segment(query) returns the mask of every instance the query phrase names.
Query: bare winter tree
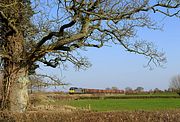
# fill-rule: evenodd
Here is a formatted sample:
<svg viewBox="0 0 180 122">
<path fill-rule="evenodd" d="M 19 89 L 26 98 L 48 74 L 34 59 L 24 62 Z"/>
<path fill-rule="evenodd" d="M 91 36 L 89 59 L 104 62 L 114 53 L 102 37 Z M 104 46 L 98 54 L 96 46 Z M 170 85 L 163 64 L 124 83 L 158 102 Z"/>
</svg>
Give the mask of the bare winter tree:
<svg viewBox="0 0 180 122">
<path fill-rule="evenodd" d="M 161 65 L 165 60 L 164 53 L 158 51 L 153 45 L 154 44 L 144 41 L 135 41 L 137 27 L 138 28 L 158 29 L 156 22 L 152 20 L 151 15 L 154 14 L 160 14 L 171 17 L 179 17 L 180 5 L 180 0 L 156 0 L 152 1 L 148 0 L 30 0 L 0 0 L 0 26 L 1 30 L 0 43 L 1 68 L 3 72 L 3 97 L 1 105 L 2 109 L 8 109 L 12 111 L 23 112 L 26 110 L 28 99 L 27 85 L 29 81 L 28 76 L 31 71 L 36 69 L 39 62 L 51 67 L 63 66 L 66 62 L 70 62 L 78 68 L 86 68 L 90 66 L 86 58 L 79 55 L 79 50 L 88 47 L 100 48 L 111 43 L 117 44 L 121 46 L 129 52 L 143 55 L 149 59 L 148 65 L 152 62 L 156 65 Z"/>
<path fill-rule="evenodd" d="M 180 95 L 180 75 L 175 75 L 177 76 L 172 77 L 172 79 L 171 79 L 169 88 L 176 92 Z"/>
</svg>

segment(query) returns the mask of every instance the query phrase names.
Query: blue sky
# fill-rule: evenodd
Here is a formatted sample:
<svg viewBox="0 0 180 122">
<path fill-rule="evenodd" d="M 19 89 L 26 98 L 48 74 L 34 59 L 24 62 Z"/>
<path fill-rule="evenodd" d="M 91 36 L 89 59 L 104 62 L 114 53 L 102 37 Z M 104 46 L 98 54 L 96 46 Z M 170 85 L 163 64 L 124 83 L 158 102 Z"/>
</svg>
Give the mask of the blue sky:
<svg viewBox="0 0 180 122">
<path fill-rule="evenodd" d="M 135 88 L 141 86 L 148 90 L 156 88 L 163 89 L 168 89 L 171 77 L 180 73 L 180 19 L 174 18 L 176 17 L 170 18 L 166 17 L 165 19 L 158 17 L 158 21 L 162 26 L 164 23 L 163 31 L 157 30 L 139 29 L 138 32 L 139 37 L 138 38 L 146 40 L 152 42 L 157 46 L 159 50 L 163 50 L 166 54 L 167 62 L 164 66 L 165 68 L 158 67 L 154 67 L 153 71 L 148 69 L 149 68 L 144 68 L 148 60 L 143 56 L 130 53 L 125 51 L 122 47 L 117 45 L 113 45 L 110 47 L 104 47 L 100 49 L 92 48 L 88 48 L 88 51 L 82 52 L 82 54 L 88 57 L 90 62 L 92 63 L 92 67 L 84 71 L 84 70 L 77 71 L 71 66 L 65 71 L 61 69 L 43 68 L 38 70 L 38 72 L 59 76 L 57 77 L 61 78 L 65 82 L 72 84 L 64 88 L 68 88 L 71 86 L 75 86 L 85 88 L 98 88 L 103 89 L 109 87 L 115 86 L 121 89 L 128 87 Z"/>
</svg>

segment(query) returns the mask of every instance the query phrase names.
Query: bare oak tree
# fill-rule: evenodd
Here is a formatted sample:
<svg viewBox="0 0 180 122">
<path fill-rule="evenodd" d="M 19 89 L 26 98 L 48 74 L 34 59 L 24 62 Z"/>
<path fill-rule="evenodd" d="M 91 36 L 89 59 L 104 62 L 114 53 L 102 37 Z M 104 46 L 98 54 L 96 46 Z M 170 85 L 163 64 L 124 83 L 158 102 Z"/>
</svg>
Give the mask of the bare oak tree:
<svg viewBox="0 0 180 122">
<path fill-rule="evenodd" d="M 159 29 L 156 23 L 151 16 L 153 14 L 160 14 L 171 17 L 179 17 L 180 5 L 180 0 L 156 0 L 152 1 L 148 0 L 30 0 L 0 0 L 0 26 L 1 30 L 0 43 L 1 68 L 3 72 L 3 97 L 1 105 L 2 109 L 8 109 L 12 111 L 25 112 L 28 100 L 28 95 L 27 88 L 29 72 L 36 69 L 37 62 L 40 62 L 46 65 L 54 68 L 58 66 L 63 66 L 66 62 L 70 62 L 78 68 L 86 68 L 90 66 L 86 58 L 79 55 L 78 51 L 87 47 L 91 47 L 100 48 L 106 45 L 114 43 L 119 45 L 129 52 L 143 55 L 149 59 L 148 64 L 152 63 L 156 65 L 161 65 L 166 59 L 163 52 L 159 52 L 153 45 L 153 44 L 146 41 L 139 41 L 135 40 L 137 28 Z"/>
<path fill-rule="evenodd" d="M 169 87 L 171 90 L 177 92 L 180 96 L 180 75 L 175 75 L 177 76 L 173 76 L 170 82 L 170 86 Z"/>
</svg>

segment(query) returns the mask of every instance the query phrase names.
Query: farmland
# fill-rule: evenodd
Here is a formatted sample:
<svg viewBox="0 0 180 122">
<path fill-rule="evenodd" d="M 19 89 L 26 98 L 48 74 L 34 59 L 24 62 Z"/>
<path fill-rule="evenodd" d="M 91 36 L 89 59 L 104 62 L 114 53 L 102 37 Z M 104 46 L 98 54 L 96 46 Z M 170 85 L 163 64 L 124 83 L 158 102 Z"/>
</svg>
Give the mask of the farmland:
<svg viewBox="0 0 180 122">
<path fill-rule="evenodd" d="M 180 96 L 175 93 L 157 93 L 155 94 L 146 94 L 148 95 L 141 94 L 135 95 L 109 94 L 83 94 L 65 95 L 61 95 L 57 94 L 52 97 L 48 96 L 56 101 L 51 104 L 58 106 L 61 106 L 65 105 L 72 106 L 78 109 L 83 110 L 98 111 L 102 112 L 107 111 L 125 111 L 144 110 L 148 111 L 163 110 L 180 110 Z"/>
<path fill-rule="evenodd" d="M 61 105 L 64 104 L 76 107 L 82 109 L 88 109 L 94 111 L 119 111 L 136 110 L 167 110 L 180 109 L 180 100 L 175 98 L 159 98 L 153 99 L 149 98 L 151 99 L 89 99 L 75 100 L 71 100 L 65 101 L 67 100 L 61 101 L 56 101 L 56 104 L 60 103 Z"/>
<path fill-rule="evenodd" d="M 55 122 L 59 121 L 68 122 L 74 121 L 72 122 L 102 122 L 117 121 L 121 122 L 128 121 L 138 122 L 140 121 L 144 122 L 148 120 L 149 122 L 170 121 L 178 122 L 180 117 L 180 97 L 176 94 L 170 94 L 166 95 L 164 94 L 138 95 L 115 95 L 111 94 L 107 95 L 100 95 L 96 94 L 92 95 L 83 94 L 85 95 L 79 94 L 73 95 L 53 93 L 45 93 L 47 94 L 41 93 L 42 94 L 33 94 L 32 99 L 35 108 L 29 109 L 29 112 L 23 114 L 17 113 L 16 114 L 12 113 L 0 112 L 0 120 L 15 121 L 21 122 L 22 121 L 30 122 L 34 121 L 35 122 L 44 121 L 48 122 L 50 121 Z"/>
</svg>

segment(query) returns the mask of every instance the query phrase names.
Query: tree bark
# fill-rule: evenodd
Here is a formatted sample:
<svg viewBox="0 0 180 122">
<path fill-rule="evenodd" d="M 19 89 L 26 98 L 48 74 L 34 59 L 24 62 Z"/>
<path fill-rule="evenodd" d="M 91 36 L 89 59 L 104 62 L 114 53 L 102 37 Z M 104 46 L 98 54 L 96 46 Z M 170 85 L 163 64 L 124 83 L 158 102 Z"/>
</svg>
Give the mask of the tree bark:
<svg viewBox="0 0 180 122">
<path fill-rule="evenodd" d="M 28 104 L 28 90 L 27 86 L 29 82 L 28 75 L 28 67 L 26 64 L 25 56 L 26 57 L 23 41 L 24 43 L 23 36 L 20 34 L 17 35 L 7 38 L 5 48 L 6 52 L 8 52 L 9 58 L 5 58 L 3 63 L 4 67 L 3 78 L 3 91 L 1 107 L 3 110 L 6 109 L 7 109 L 13 112 L 25 112 Z"/>
<path fill-rule="evenodd" d="M 7 109 L 13 112 L 25 112 L 28 104 L 28 90 L 27 86 L 29 82 L 28 76 L 26 75 L 25 70 L 24 68 L 17 73 L 12 74 L 9 76 L 4 76 L 4 95 L 2 105 L 4 109 Z"/>
<path fill-rule="evenodd" d="M 10 93 L 10 109 L 9 109 L 10 111 L 19 112 L 25 112 L 28 104 L 28 93 L 27 84 L 29 81 L 27 76 L 23 76 L 21 75 L 14 83 L 12 86 L 12 91 Z"/>
</svg>

